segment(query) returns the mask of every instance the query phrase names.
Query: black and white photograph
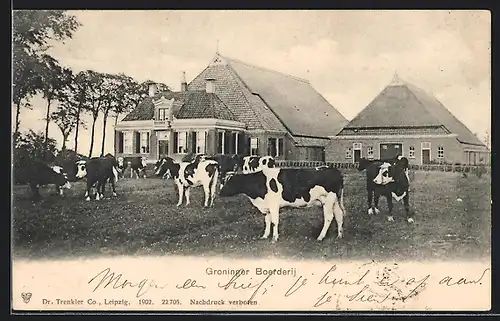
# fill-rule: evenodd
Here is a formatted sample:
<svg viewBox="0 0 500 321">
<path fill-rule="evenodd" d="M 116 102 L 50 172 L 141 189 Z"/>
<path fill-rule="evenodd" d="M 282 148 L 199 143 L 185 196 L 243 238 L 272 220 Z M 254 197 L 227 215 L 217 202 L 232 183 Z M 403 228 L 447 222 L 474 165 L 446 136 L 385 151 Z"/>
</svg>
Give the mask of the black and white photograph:
<svg viewBox="0 0 500 321">
<path fill-rule="evenodd" d="M 247 311 L 343 312 L 348 311 L 488 311 L 491 307 L 491 13 L 484 10 L 12 10 L 11 173 L 11 311 L 225 311 L 229 313 Z"/>
</svg>

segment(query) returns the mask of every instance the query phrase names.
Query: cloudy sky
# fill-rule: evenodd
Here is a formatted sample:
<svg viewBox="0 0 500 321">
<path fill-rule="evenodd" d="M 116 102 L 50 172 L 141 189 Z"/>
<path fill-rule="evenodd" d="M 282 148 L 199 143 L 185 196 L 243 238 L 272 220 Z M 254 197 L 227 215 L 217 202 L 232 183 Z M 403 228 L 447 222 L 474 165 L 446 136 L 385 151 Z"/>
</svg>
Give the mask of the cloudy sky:
<svg viewBox="0 0 500 321">
<path fill-rule="evenodd" d="M 180 89 L 180 74 L 185 71 L 188 82 L 204 69 L 216 53 L 217 41 L 220 54 L 307 79 L 324 97 L 348 119 L 352 119 L 389 83 L 396 71 L 400 77 L 433 94 L 453 113 L 481 138 L 490 126 L 491 119 L 490 88 L 490 16 L 488 11 L 81 11 L 72 12 L 82 24 L 72 39 L 52 47 L 51 52 L 60 62 L 76 71 L 88 69 L 110 73 L 124 73 L 140 81 L 150 79 L 167 84 L 175 90 Z M 43 130 L 44 102 L 37 97 L 32 103 L 35 107 L 33 111 L 24 110 L 21 114 L 21 130 Z M 83 132 L 79 145 L 79 153 L 89 153 L 89 130 Z M 102 135 L 102 118 L 99 118 L 94 155 L 99 154 Z M 107 129 L 106 152 L 113 152 L 113 128 L 111 123 Z M 60 141 L 61 137 L 55 125 L 51 125 L 50 135 Z M 68 147 L 74 146 L 71 137 Z"/>
</svg>

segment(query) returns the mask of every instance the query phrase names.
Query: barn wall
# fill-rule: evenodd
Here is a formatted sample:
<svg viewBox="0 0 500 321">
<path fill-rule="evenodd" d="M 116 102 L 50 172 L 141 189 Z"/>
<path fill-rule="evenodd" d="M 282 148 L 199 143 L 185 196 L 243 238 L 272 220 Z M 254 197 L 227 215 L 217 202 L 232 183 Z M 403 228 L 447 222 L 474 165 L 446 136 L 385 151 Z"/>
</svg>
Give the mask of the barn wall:
<svg viewBox="0 0 500 321">
<path fill-rule="evenodd" d="M 368 146 L 372 146 L 374 150 L 373 158 L 380 158 L 380 143 L 402 143 L 403 151 L 403 156 L 409 157 L 409 150 L 410 146 L 415 146 L 415 158 L 408 158 L 412 164 L 422 164 L 421 157 L 422 156 L 421 147 L 422 142 L 431 142 L 431 161 L 437 162 L 442 161 L 449 163 L 464 163 L 464 153 L 459 142 L 454 137 L 446 138 L 404 138 L 384 139 L 365 137 L 367 138 L 354 140 L 344 139 L 339 139 L 333 138 L 326 149 L 326 161 L 335 162 L 354 162 L 354 158 L 346 159 L 346 148 L 353 147 L 353 143 L 362 143 L 362 157 L 367 157 Z M 444 158 L 438 159 L 437 156 L 439 146 L 444 147 Z"/>
</svg>

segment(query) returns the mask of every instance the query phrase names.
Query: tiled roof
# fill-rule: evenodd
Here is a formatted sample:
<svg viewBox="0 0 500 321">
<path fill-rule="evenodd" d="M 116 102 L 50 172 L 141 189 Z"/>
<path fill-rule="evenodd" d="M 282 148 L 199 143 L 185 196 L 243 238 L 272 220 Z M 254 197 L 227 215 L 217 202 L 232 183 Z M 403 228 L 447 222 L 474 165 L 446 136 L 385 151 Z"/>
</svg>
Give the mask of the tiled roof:
<svg viewBox="0 0 500 321">
<path fill-rule="evenodd" d="M 436 127 L 443 126 L 450 132 L 458 135 L 458 140 L 465 143 L 477 145 L 484 145 L 472 132 L 432 95 L 427 93 L 413 85 L 406 82 L 395 76 L 395 80 L 390 84 L 365 108 L 345 126 L 342 132 L 346 132 L 346 129 L 376 128 L 389 127 L 387 128 L 416 127 Z"/>
<path fill-rule="evenodd" d="M 165 91 L 166 92 L 161 92 L 152 97 L 147 97 L 139 103 L 137 107 L 130 112 L 122 121 L 150 120 L 152 120 L 154 116 L 154 108 L 153 99 L 156 100 L 162 97 L 169 99 L 175 97 L 177 102 L 174 106 L 174 115 L 183 103 L 185 99 L 185 95 L 183 92 L 179 92 Z"/>
<path fill-rule="evenodd" d="M 186 102 L 182 106 L 176 115 L 176 118 L 212 118 L 236 121 L 238 120 L 225 104 L 213 93 L 208 93 L 205 91 L 191 91 Z"/>
<path fill-rule="evenodd" d="M 391 127 L 357 128 L 344 128 L 337 136 L 352 136 L 365 135 L 369 136 L 378 135 L 421 135 L 444 134 L 448 134 L 450 133 L 447 129 L 442 126 L 427 126 L 423 127 Z"/>
<path fill-rule="evenodd" d="M 330 142 L 330 140 L 328 139 L 315 138 L 294 136 L 293 138 L 296 143 L 297 146 L 306 147 L 326 147 Z"/>
<path fill-rule="evenodd" d="M 215 60 L 219 59 L 222 63 L 211 64 L 189 84 L 189 89 L 201 90 L 205 88 L 205 79 L 209 77 L 215 79 L 215 92 L 233 112 L 239 120 L 246 123 L 251 128 L 271 130 L 286 131 L 294 135 L 324 137 L 336 134 L 348 121 L 332 106 L 305 80 L 255 66 L 233 59 L 217 55 Z"/>
</svg>

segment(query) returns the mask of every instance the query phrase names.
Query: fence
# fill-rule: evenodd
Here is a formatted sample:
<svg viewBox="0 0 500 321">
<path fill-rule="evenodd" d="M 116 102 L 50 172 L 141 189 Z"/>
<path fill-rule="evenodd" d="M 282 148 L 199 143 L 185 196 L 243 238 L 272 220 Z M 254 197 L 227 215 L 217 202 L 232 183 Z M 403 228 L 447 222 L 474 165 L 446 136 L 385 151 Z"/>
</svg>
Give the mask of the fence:
<svg viewBox="0 0 500 321">
<path fill-rule="evenodd" d="M 430 171 L 453 172 L 458 172 L 475 174 L 481 176 L 482 174 L 491 173 L 491 167 L 486 165 L 480 165 L 436 164 L 426 164 L 424 165 L 410 164 L 410 169 L 418 171 Z M 282 160 L 276 160 L 276 166 L 286 168 L 297 168 L 325 166 L 333 167 L 341 169 L 358 169 L 358 163 L 325 162 L 317 161 L 304 161 Z"/>
</svg>

